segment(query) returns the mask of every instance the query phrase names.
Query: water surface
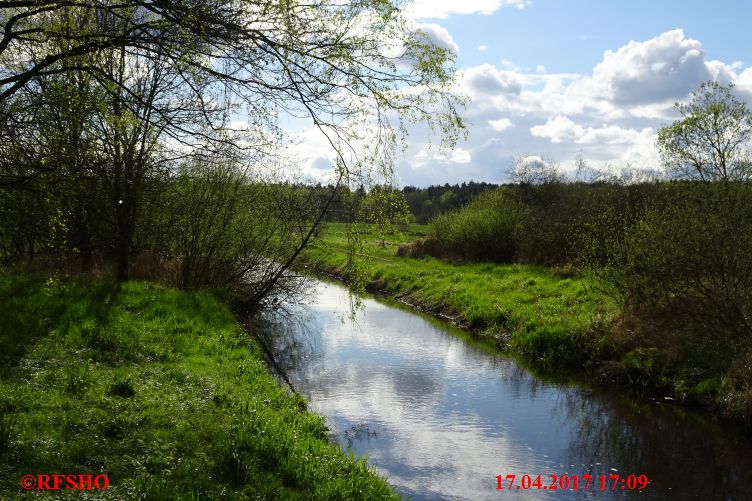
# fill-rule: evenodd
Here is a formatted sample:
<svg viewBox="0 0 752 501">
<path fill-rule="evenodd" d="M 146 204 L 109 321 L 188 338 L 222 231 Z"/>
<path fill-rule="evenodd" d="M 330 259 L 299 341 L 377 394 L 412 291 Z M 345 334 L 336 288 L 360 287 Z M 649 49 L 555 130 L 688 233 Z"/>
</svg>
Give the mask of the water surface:
<svg viewBox="0 0 752 501">
<path fill-rule="evenodd" d="M 752 499 L 752 445 L 750 439 L 659 401 L 637 401 L 607 391 L 576 385 L 541 381 L 513 359 L 471 341 L 450 327 L 404 309 L 370 298 L 363 299 L 365 308 L 350 321 L 350 299 L 345 287 L 319 282 L 311 304 L 293 309 L 292 321 L 282 321 L 282 314 L 272 318 L 267 334 L 277 362 L 297 390 L 310 402 L 310 409 L 324 415 L 337 443 L 367 460 L 400 493 L 413 499 L 531 499 L 614 498 L 734 500 Z M 497 490 L 496 475 L 541 475 L 545 486 L 551 483 L 550 475 L 610 475 L 647 475 L 651 482 L 644 491 L 600 490 L 595 480 L 587 491 Z"/>
</svg>

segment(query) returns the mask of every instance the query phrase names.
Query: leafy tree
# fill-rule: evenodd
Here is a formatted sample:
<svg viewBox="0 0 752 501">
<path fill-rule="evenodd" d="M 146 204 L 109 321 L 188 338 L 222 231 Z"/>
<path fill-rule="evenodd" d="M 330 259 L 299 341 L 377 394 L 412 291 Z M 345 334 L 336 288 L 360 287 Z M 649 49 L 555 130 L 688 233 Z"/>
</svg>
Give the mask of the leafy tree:
<svg viewBox="0 0 752 501">
<path fill-rule="evenodd" d="M 397 232 L 400 226 L 404 226 L 410 223 L 412 219 L 412 215 L 402 192 L 389 186 L 378 185 L 373 187 L 361 201 L 357 214 L 357 222 L 365 223 L 371 226 L 372 231 L 375 231 L 380 238 L 382 247 L 386 246 L 387 235 Z"/>
<path fill-rule="evenodd" d="M 455 108 L 460 102 L 450 90 L 453 80 L 452 53 L 431 44 L 425 34 L 409 23 L 392 0 L 281 2 L 269 0 L 227 0 L 154 2 L 136 0 L 79 2 L 30 0 L 0 4 L 0 21 L 6 25 L 0 45 L 0 103 L 8 99 L 37 77 L 68 71 L 87 71 L 119 87 L 123 83 L 94 64 L 81 64 L 80 56 L 120 48 L 143 51 L 146 57 L 159 57 L 178 71 L 187 89 L 193 90 L 209 112 L 226 97 L 236 111 L 241 106 L 256 132 L 279 133 L 274 120 L 280 111 L 307 118 L 322 130 L 347 165 L 390 164 L 392 156 L 383 152 L 396 145 L 399 139 L 391 122 L 422 120 L 452 143 L 463 124 Z M 87 29 L 71 33 L 59 19 L 73 18 Z M 225 117 L 208 114 L 205 119 L 211 127 L 220 127 Z M 51 40 L 66 40 L 67 44 L 50 44 Z"/>
<path fill-rule="evenodd" d="M 252 0 L 80 2 L 32 0 L 0 3 L 0 21 L 5 27 L 0 39 L 0 151 L 10 153 L 0 158 L 0 197 L 4 214 L 22 185 L 34 195 L 24 200 L 27 209 L 39 204 L 50 227 L 65 227 L 78 236 L 68 247 L 108 249 L 117 261 L 119 279 L 126 279 L 133 250 L 154 250 L 182 261 L 181 284 L 190 287 L 248 277 L 248 256 L 267 256 L 254 262 L 256 276 L 265 277 L 252 294 L 254 301 L 270 290 L 268 285 L 281 278 L 343 187 L 370 179 L 371 169 L 388 174 L 406 122 L 424 121 L 451 145 L 464 127 L 456 109 L 462 102 L 453 92 L 452 53 L 432 45 L 416 26 L 402 16 L 395 0 L 287 2 Z M 282 113 L 302 118 L 323 132 L 337 155 L 336 179 L 323 194 L 301 199 L 295 189 L 279 189 L 259 172 L 278 160 L 284 136 L 277 120 Z M 28 210 L 8 209 L 14 224 L 0 223 L 3 249 L 33 253 L 36 241 L 18 238 Z M 294 211 L 272 205 L 249 214 L 241 208 L 252 185 L 272 191 L 264 200 L 289 202 Z M 250 253 L 248 241 L 226 241 L 228 229 L 259 236 L 265 244 Z M 293 247 L 277 254 L 266 244 L 295 236 Z M 213 183 L 236 200 L 220 200 L 204 190 Z M 216 168 L 220 154 L 232 159 L 228 177 Z M 167 230 L 193 224 L 182 241 Z M 218 247 L 207 239 L 217 231 L 228 245 Z M 262 217 L 278 223 L 268 234 Z M 311 200 L 319 200 L 318 215 L 310 214 Z M 164 230 L 165 236 L 150 236 L 146 228 Z M 203 199 L 211 206 L 190 205 Z"/>
<path fill-rule="evenodd" d="M 413 186 L 407 186 L 402 189 L 413 216 L 418 224 L 425 224 L 438 215 L 458 209 L 468 204 L 474 197 L 487 190 L 498 187 L 496 185 L 483 182 L 479 183 L 472 181 L 460 184 L 437 186 L 432 185 L 426 188 L 417 188 Z"/>
<path fill-rule="evenodd" d="M 686 104 L 676 103 L 675 107 L 682 118 L 659 130 L 658 145 L 664 162 L 674 174 L 681 178 L 705 181 L 742 181 L 752 179 L 752 157 L 750 157 L 750 140 L 752 140 L 752 115 L 745 102 L 736 98 L 733 94 L 733 84 L 725 86 L 713 81 L 702 83 L 699 89 L 693 92 L 690 102 Z"/>
<path fill-rule="evenodd" d="M 440 195 L 439 201 L 440 207 L 444 210 L 448 210 L 455 205 L 456 196 L 454 192 L 449 190 Z"/>
<path fill-rule="evenodd" d="M 91 221 L 96 220 L 95 210 L 98 194 L 96 179 L 92 174 L 96 162 L 94 142 L 91 132 L 93 125 L 93 113 L 96 107 L 96 83 L 91 75 L 72 70 L 76 66 L 71 59 L 60 63 L 60 72 L 37 77 L 3 104 L 14 116 L 3 116 L 0 122 L 4 132 L 0 137 L 0 184 L 5 183 L 15 195 L 22 221 L 28 218 L 22 215 L 28 212 L 33 216 L 17 229 L 25 234 L 26 248 L 20 253 L 31 258 L 39 250 L 59 249 L 82 255 L 82 268 L 87 269 L 91 264 Z M 83 29 L 80 24 L 66 17 L 55 21 L 60 23 L 62 32 L 77 33 Z M 63 48 L 70 43 L 63 37 L 49 41 L 49 46 Z M 91 58 L 81 56 L 77 64 L 88 64 Z"/>
</svg>

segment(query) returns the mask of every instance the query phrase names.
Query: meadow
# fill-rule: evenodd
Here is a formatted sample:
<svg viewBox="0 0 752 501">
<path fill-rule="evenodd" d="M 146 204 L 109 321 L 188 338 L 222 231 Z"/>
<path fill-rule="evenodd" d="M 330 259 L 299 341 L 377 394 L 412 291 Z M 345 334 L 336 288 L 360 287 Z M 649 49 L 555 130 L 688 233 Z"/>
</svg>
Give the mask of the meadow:
<svg viewBox="0 0 752 501">
<path fill-rule="evenodd" d="M 26 474 L 107 474 L 108 488 L 88 494 L 103 499 L 193 500 L 208 499 L 399 499 L 382 479 L 361 460 L 357 460 L 330 443 L 323 418 L 309 412 L 302 397 L 288 393 L 268 372 L 257 344 L 238 323 L 229 308 L 209 294 L 176 291 L 145 282 L 112 283 L 62 277 L 39 280 L 9 272 L 0 272 L 0 408 L 0 499 L 15 499 L 23 493 L 18 481 Z"/>
</svg>

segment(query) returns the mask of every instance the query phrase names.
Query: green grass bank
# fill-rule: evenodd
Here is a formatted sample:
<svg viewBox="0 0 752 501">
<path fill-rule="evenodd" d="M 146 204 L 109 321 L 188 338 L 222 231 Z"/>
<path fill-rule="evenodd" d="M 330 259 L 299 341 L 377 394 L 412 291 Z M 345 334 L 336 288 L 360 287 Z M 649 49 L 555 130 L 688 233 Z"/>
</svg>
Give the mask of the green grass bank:
<svg viewBox="0 0 752 501">
<path fill-rule="evenodd" d="M 449 320 L 505 349 L 509 349 L 552 363 L 576 363 L 610 349 L 605 340 L 605 332 L 617 313 L 616 305 L 606 296 L 596 291 L 586 277 L 573 275 L 570 270 L 556 270 L 534 265 L 479 263 L 454 264 L 430 257 L 417 259 L 399 257 L 394 254 L 399 244 L 413 241 L 428 231 L 426 226 L 412 225 L 408 231 L 382 241 L 379 237 L 367 233 L 361 235 L 365 279 L 369 289 L 385 293 L 422 310 Z M 347 244 L 346 225 L 332 222 L 327 228 L 325 235 L 307 250 L 305 257 L 311 267 L 341 277 L 347 276 Z"/>
<path fill-rule="evenodd" d="M 25 474 L 107 474 L 110 484 L 106 490 L 89 493 L 97 498 L 158 500 L 197 499 L 400 499 L 362 460 L 355 460 L 329 442 L 323 419 L 307 411 L 304 399 L 289 395 L 266 370 L 259 347 L 237 322 L 230 310 L 208 294 L 173 291 L 146 282 L 128 282 L 121 286 L 70 279 L 39 281 L 8 272 L 0 273 L 0 499 L 17 499 L 23 495 L 19 480 Z"/>
<path fill-rule="evenodd" d="M 398 257 L 395 252 L 400 244 L 412 242 L 428 233 L 427 226 L 411 225 L 408 231 L 385 237 L 361 233 L 363 274 L 369 290 L 392 296 L 416 308 L 448 320 L 502 349 L 520 354 L 547 371 L 572 368 L 575 374 L 585 368 L 587 378 L 615 382 L 636 392 L 671 398 L 676 402 L 701 406 L 732 420 L 749 424 L 752 420 L 752 359 L 730 362 L 737 354 L 717 345 L 707 336 L 694 336 L 680 332 L 668 332 L 624 315 L 617 303 L 597 288 L 593 279 L 572 269 L 561 269 L 519 264 L 453 263 L 429 257 L 420 258 Z M 307 250 L 305 256 L 309 269 L 343 278 L 348 277 L 346 225 L 332 222 L 321 238 Z"/>
</svg>

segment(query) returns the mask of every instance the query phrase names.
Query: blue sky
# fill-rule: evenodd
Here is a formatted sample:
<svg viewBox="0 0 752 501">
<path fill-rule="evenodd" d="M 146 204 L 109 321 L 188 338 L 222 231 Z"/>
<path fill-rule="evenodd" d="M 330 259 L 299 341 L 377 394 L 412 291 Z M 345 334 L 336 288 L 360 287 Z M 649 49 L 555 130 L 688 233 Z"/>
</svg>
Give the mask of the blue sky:
<svg viewBox="0 0 752 501">
<path fill-rule="evenodd" d="M 752 2 L 733 1 L 609 0 L 535 0 L 523 9 L 503 6 L 491 15 L 452 15 L 445 19 L 425 18 L 426 21 L 438 23 L 447 29 L 461 49 L 458 61 L 460 66 L 479 64 L 507 59 L 523 67 L 533 68 L 541 63 L 551 72 L 588 72 L 600 61 L 605 50 L 618 48 L 632 40 L 647 40 L 672 29 L 681 28 L 688 37 L 700 40 L 711 58 L 727 61 L 750 59 L 750 46 L 748 42 L 752 17 Z M 475 50 L 480 44 L 489 48 L 482 53 Z"/>
<path fill-rule="evenodd" d="M 575 157 L 580 155 L 595 169 L 660 168 L 655 142 L 658 129 L 676 118 L 673 102 L 687 100 L 691 91 L 706 79 L 735 84 L 739 95 L 752 103 L 752 46 L 749 42 L 752 2 L 740 1 L 548 0 L 416 0 L 404 11 L 438 45 L 458 51 L 456 66 L 462 71 L 456 89 L 472 98 L 463 116 L 469 122 L 468 139 L 451 151 L 440 151 L 429 144 L 424 130 L 412 127 L 407 150 L 397 157 L 396 168 L 398 183 L 420 186 L 467 181 L 505 182 L 514 157 L 539 157 L 558 164 L 564 171 L 573 169 Z M 325 165 L 330 165 L 322 146 L 306 152 L 309 174 L 318 175 Z M 309 135 L 306 143 L 312 146 L 316 141 Z"/>
</svg>

